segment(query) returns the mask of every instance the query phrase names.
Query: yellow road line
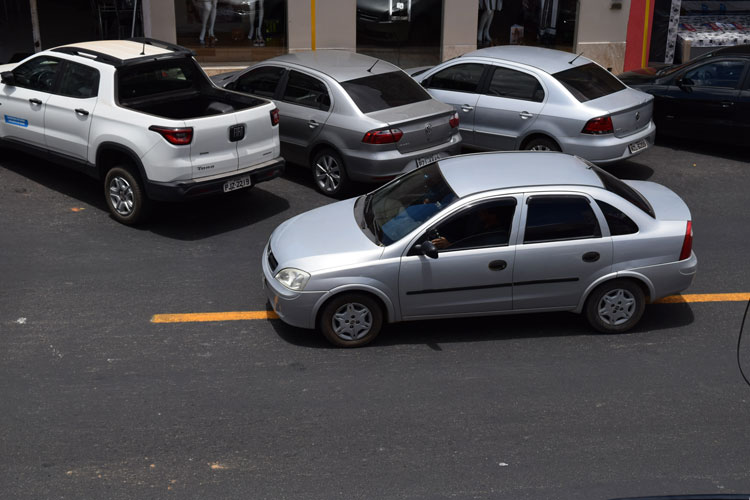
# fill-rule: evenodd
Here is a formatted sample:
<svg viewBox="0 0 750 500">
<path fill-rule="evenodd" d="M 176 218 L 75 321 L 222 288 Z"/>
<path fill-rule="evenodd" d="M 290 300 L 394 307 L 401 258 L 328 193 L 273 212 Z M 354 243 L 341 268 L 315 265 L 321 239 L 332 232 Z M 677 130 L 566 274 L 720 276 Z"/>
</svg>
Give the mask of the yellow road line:
<svg viewBox="0 0 750 500">
<path fill-rule="evenodd" d="M 311 17 L 310 15 L 311 23 L 311 50 L 316 51 L 316 7 L 315 0 L 311 0 Z"/>
<path fill-rule="evenodd" d="M 151 323 L 175 323 L 198 322 L 212 322 L 246 320 L 267 320 L 280 318 L 274 311 L 245 311 L 223 312 L 196 313 L 174 314 L 156 314 L 151 319 Z M 692 303 L 711 302 L 742 302 L 750 300 L 750 293 L 721 293 L 719 294 L 696 294 L 674 295 L 663 298 L 654 303 L 658 304 Z"/>
</svg>

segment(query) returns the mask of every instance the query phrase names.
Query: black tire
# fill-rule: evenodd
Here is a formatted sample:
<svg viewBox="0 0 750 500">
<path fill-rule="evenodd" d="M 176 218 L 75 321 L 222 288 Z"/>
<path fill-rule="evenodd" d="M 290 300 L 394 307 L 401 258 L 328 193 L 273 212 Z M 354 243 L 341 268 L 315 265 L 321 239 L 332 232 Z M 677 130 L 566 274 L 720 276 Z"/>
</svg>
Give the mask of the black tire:
<svg viewBox="0 0 750 500">
<path fill-rule="evenodd" d="M 557 144 L 552 140 L 548 138 L 544 137 L 536 137 L 527 142 L 524 146 L 524 150 L 541 151 L 554 151 L 559 152 L 561 150 Z"/>
<path fill-rule="evenodd" d="M 150 203 L 146 196 L 139 175 L 127 166 L 117 166 L 110 169 L 105 177 L 104 188 L 105 201 L 110 212 L 117 221 L 127 225 L 134 225 L 145 220 L 150 208 Z"/>
<path fill-rule="evenodd" d="M 328 196 L 339 197 L 343 196 L 349 189 L 350 183 L 343 160 L 337 152 L 330 148 L 325 148 L 317 152 L 313 158 L 311 164 L 312 176 L 314 184 L 317 190 Z"/>
<path fill-rule="evenodd" d="M 645 309 L 645 295 L 641 287 L 631 280 L 617 279 L 605 283 L 596 288 L 588 297 L 585 307 L 585 313 L 588 321 L 593 328 L 603 333 L 623 333 L 634 327 L 640 321 Z"/>
<path fill-rule="evenodd" d="M 319 328 L 328 341 L 339 347 L 360 347 L 372 341 L 379 333 L 382 326 L 383 312 L 378 301 L 368 295 L 361 293 L 346 293 L 337 296 L 330 300 L 324 307 L 319 318 Z"/>
</svg>

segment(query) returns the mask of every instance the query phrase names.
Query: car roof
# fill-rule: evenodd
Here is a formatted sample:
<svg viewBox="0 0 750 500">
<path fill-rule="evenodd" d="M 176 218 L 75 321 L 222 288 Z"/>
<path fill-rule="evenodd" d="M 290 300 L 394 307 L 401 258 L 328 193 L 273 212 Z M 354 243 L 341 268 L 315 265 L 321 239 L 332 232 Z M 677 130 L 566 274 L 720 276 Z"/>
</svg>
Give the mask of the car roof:
<svg viewBox="0 0 750 500">
<path fill-rule="evenodd" d="M 744 45 L 739 45 L 723 47 L 713 51 L 713 55 L 745 55 L 750 56 L 750 44 L 742 44 Z"/>
<path fill-rule="evenodd" d="M 53 48 L 49 51 L 79 56 L 118 67 L 144 61 L 166 58 L 176 56 L 193 56 L 194 52 L 184 47 L 150 38 L 136 38 L 129 40 L 104 40 L 74 43 Z"/>
<path fill-rule="evenodd" d="M 264 62 L 272 62 L 276 61 L 312 69 L 323 73 L 340 82 L 372 75 L 396 71 L 401 69 L 383 60 L 345 50 L 318 50 L 314 51 L 298 52 L 278 56 Z"/>
<path fill-rule="evenodd" d="M 462 197 L 488 190 L 520 187 L 553 186 L 576 186 L 605 187 L 598 175 L 588 164 L 578 157 L 558 152 L 539 152 L 518 151 L 514 152 L 490 152 L 456 156 L 440 160 L 439 167 L 445 179 L 458 196 Z"/>
<path fill-rule="evenodd" d="M 477 57 L 503 60 L 534 67 L 551 74 L 593 62 L 590 59 L 567 52 L 547 48 L 516 45 L 505 45 L 484 48 L 466 54 L 461 57 Z"/>
</svg>

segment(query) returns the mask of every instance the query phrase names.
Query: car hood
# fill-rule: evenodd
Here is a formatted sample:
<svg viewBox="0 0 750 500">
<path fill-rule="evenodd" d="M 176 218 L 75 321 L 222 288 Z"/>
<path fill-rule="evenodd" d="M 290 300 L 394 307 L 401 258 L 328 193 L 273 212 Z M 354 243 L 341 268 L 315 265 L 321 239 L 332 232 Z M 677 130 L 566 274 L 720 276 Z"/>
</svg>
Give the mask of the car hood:
<svg viewBox="0 0 750 500">
<path fill-rule="evenodd" d="M 0 73 L 8 71 L 12 71 L 17 65 L 18 67 L 18 63 L 12 63 L 8 64 L 0 65 Z"/>
<path fill-rule="evenodd" d="M 239 70 L 229 72 L 217 74 L 210 77 L 211 81 L 216 85 L 220 87 L 224 87 L 236 74 L 240 72 Z"/>
<path fill-rule="evenodd" d="M 337 267 L 344 267 L 379 258 L 384 249 L 367 238 L 355 221 L 354 208 L 356 197 L 309 211 L 290 219 L 278 227 L 271 236 L 271 250 L 278 263 L 278 269 L 293 267 L 311 273 Z"/>
<path fill-rule="evenodd" d="M 654 82 L 658 77 L 657 72 L 668 65 L 642 68 L 622 73 L 618 75 L 618 78 L 627 85 L 641 85 Z"/>
</svg>

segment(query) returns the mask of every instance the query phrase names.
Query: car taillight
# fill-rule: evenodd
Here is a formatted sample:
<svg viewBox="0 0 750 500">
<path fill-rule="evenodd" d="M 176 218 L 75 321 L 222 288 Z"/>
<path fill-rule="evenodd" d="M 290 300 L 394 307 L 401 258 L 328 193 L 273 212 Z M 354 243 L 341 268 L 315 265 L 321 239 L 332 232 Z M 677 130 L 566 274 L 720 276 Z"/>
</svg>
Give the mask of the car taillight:
<svg viewBox="0 0 750 500">
<path fill-rule="evenodd" d="M 693 231 L 692 230 L 692 221 L 687 221 L 686 233 L 684 239 L 680 255 L 679 260 L 684 260 L 690 257 L 692 252 Z"/>
<path fill-rule="evenodd" d="M 151 126 L 148 130 L 154 131 L 163 136 L 165 140 L 174 145 L 187 145 L 191 143 L 193 135 L 193 127 L 181 128 L 174 128 L 155 126 Z"/>
<path fill-rule="evenodd" d="M 450 117 L 449 123 L 452 128 L 454 128 L 458 127 L 460 120 L 459 115 L 456 111 L 451 118 Z"/>
<path fill-rule="evenodd" d="M 369 144 L 379 144 L 396 143 L 402 138 L 403 132 L 398 129 L 386 129 L 384 130 L 372 130 L 367 132 L 361 141 Z"/>
<path fill-rule="evenodd" d="M 270 115 L 272 124 L 272 126 L 275 126 L 279 124 L 279 112 L 278 108 L 274 108 L 274 109 L 270 111 Z"/>
<path fill-rule="evenodd" d="M 604 134 L 613 133 L 614 131 L 613 124 L 610 116 L 605 116 L 592 119 L 588 121 L 582 131 L 582 133 L 599 135 Z"/>
</svg>

